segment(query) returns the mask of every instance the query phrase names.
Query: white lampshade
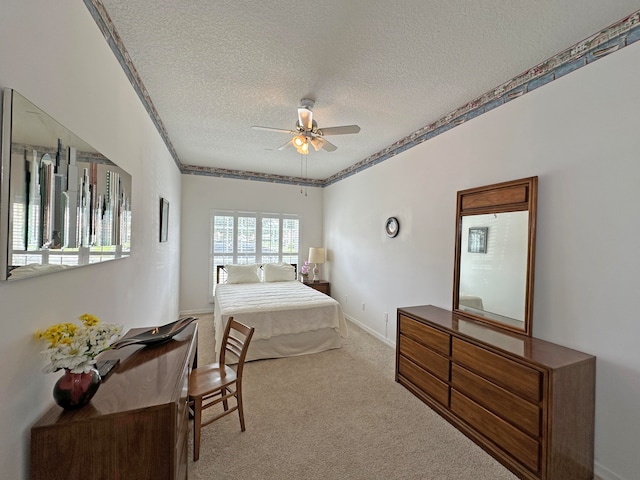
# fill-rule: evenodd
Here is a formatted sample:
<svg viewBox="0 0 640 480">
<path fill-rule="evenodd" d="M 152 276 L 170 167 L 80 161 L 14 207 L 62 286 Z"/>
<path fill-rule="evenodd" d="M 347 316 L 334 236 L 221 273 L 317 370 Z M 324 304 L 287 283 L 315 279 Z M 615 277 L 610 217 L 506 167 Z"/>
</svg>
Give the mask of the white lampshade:
<svg viewBox="0 0 640 480">
<path fill-rule="evenodd" d="M 308 259 L 309 263 L 320 264 L 325 262 L 325 250 L 324 248 L 316 247 L 310 247 L 309 252 L 309 257 Z"/>
</svg>

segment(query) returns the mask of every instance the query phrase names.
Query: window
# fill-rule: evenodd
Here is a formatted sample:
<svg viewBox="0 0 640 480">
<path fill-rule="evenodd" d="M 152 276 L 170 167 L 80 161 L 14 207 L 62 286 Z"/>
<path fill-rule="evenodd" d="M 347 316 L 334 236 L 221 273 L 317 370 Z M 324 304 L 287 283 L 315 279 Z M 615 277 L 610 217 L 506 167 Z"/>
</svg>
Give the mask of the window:
<svg viewBox="0 0 640 480">
<path fill-rule="evenodd" d="M 210 302 L 215 291 L 217 265 L 229 264 L 276 263 L 276 262 L 299 263 L 300 227 L 300 215 L 228 211 L 212 210 L 211 225 L 210 280 Z"/>
</svg>

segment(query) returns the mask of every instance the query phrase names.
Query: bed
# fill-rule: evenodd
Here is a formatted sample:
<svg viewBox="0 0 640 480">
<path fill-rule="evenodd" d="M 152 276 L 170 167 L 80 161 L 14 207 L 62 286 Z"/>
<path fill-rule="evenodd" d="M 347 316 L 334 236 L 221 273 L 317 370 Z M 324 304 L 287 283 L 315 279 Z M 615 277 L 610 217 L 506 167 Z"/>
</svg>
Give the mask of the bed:
<svg viewBox="0 0 640 480">
<path fill-rule="evenodd" d="M 220 350 L 223 332 L 229 317 L 256 328 L 247 355 L 247 360 L 287 357 L 321 352 L 327 350 L 341 347 L 343 339 L 348 335 L 346 323 L 340 304 L 334 299 L 295 280 L 295 270 L 289 270 L 290 264 L 265 264 L 263 278 L 256 279 L 251 272 L 252 267 L 246 266 L 251 275 L 238 281 L 234 275 L 235 267 L 230 266 L 224 267 L 229 275 L 226 283 L 216 285 L 214 315 L 216 353 Z M 281 267 L 282 273 L 274 276 L 271 272 Z"/>
</svg>

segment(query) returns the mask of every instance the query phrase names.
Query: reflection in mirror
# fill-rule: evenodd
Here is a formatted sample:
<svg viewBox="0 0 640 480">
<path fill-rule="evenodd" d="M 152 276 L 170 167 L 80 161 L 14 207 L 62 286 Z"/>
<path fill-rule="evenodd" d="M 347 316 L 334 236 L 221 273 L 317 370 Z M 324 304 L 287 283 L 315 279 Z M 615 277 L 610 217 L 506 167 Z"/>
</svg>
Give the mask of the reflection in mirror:
<svg viewBox="0 0 640 480">
<path fill-rule="evenodd" d="M 535 254 L 535 236 L 537 193 L 537 176 L 470 189 L 458 192 L 457 211 L 456 219 L 457 223 L 453 300 L 453 310 L 460 315 L 508 330 L 531 335 L 531 324 Z"/>
<path fill-rule="evenodd" d="M 0 263 L 0 279 L 12 280 L 124 257 L 130 255 L 131 209 L 131 176 L 15 91 L 4 89 L 2 136 L 2 171 L 0 244 L 2 248 Z"/>
<path fill-rule="evenodd" d="M 466 320 L 459 318 L 456 322 L 458 331 L 481 341 L 491 343 L 499 343 L 501 348 L 517 355 L 523 356 L 528 354 L 530 348 L 526 337 L 520 337 L 494 330 L 483 328 L 476 322 Z"/>
<path fill-rule="evenodd" d="M 462 218 L 462 228 L 460 266 L 459 309 L 498 320 L 522 329 L 524 320 L 526 284 L 528 215 L 528 211 L 518 211 L 493 214 L 471 215 Z M 478 231 L 487 233 L 482 245 L 473 244 L 479 240 L 473 233 Z"/>
</svg>

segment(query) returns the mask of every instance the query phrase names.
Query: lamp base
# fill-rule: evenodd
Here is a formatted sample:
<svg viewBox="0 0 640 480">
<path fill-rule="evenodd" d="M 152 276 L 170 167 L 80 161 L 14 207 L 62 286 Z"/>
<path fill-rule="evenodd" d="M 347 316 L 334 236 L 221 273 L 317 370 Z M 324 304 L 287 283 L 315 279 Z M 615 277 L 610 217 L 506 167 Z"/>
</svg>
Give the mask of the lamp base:
<svg viewBox="0 0 640 480">
<path fill-rule="evenodd" d="M 316 263 L 313 269 L 313 282 L 319 282 L 319 270 L 317 266 L 317 264 Z"/>
</svg>

